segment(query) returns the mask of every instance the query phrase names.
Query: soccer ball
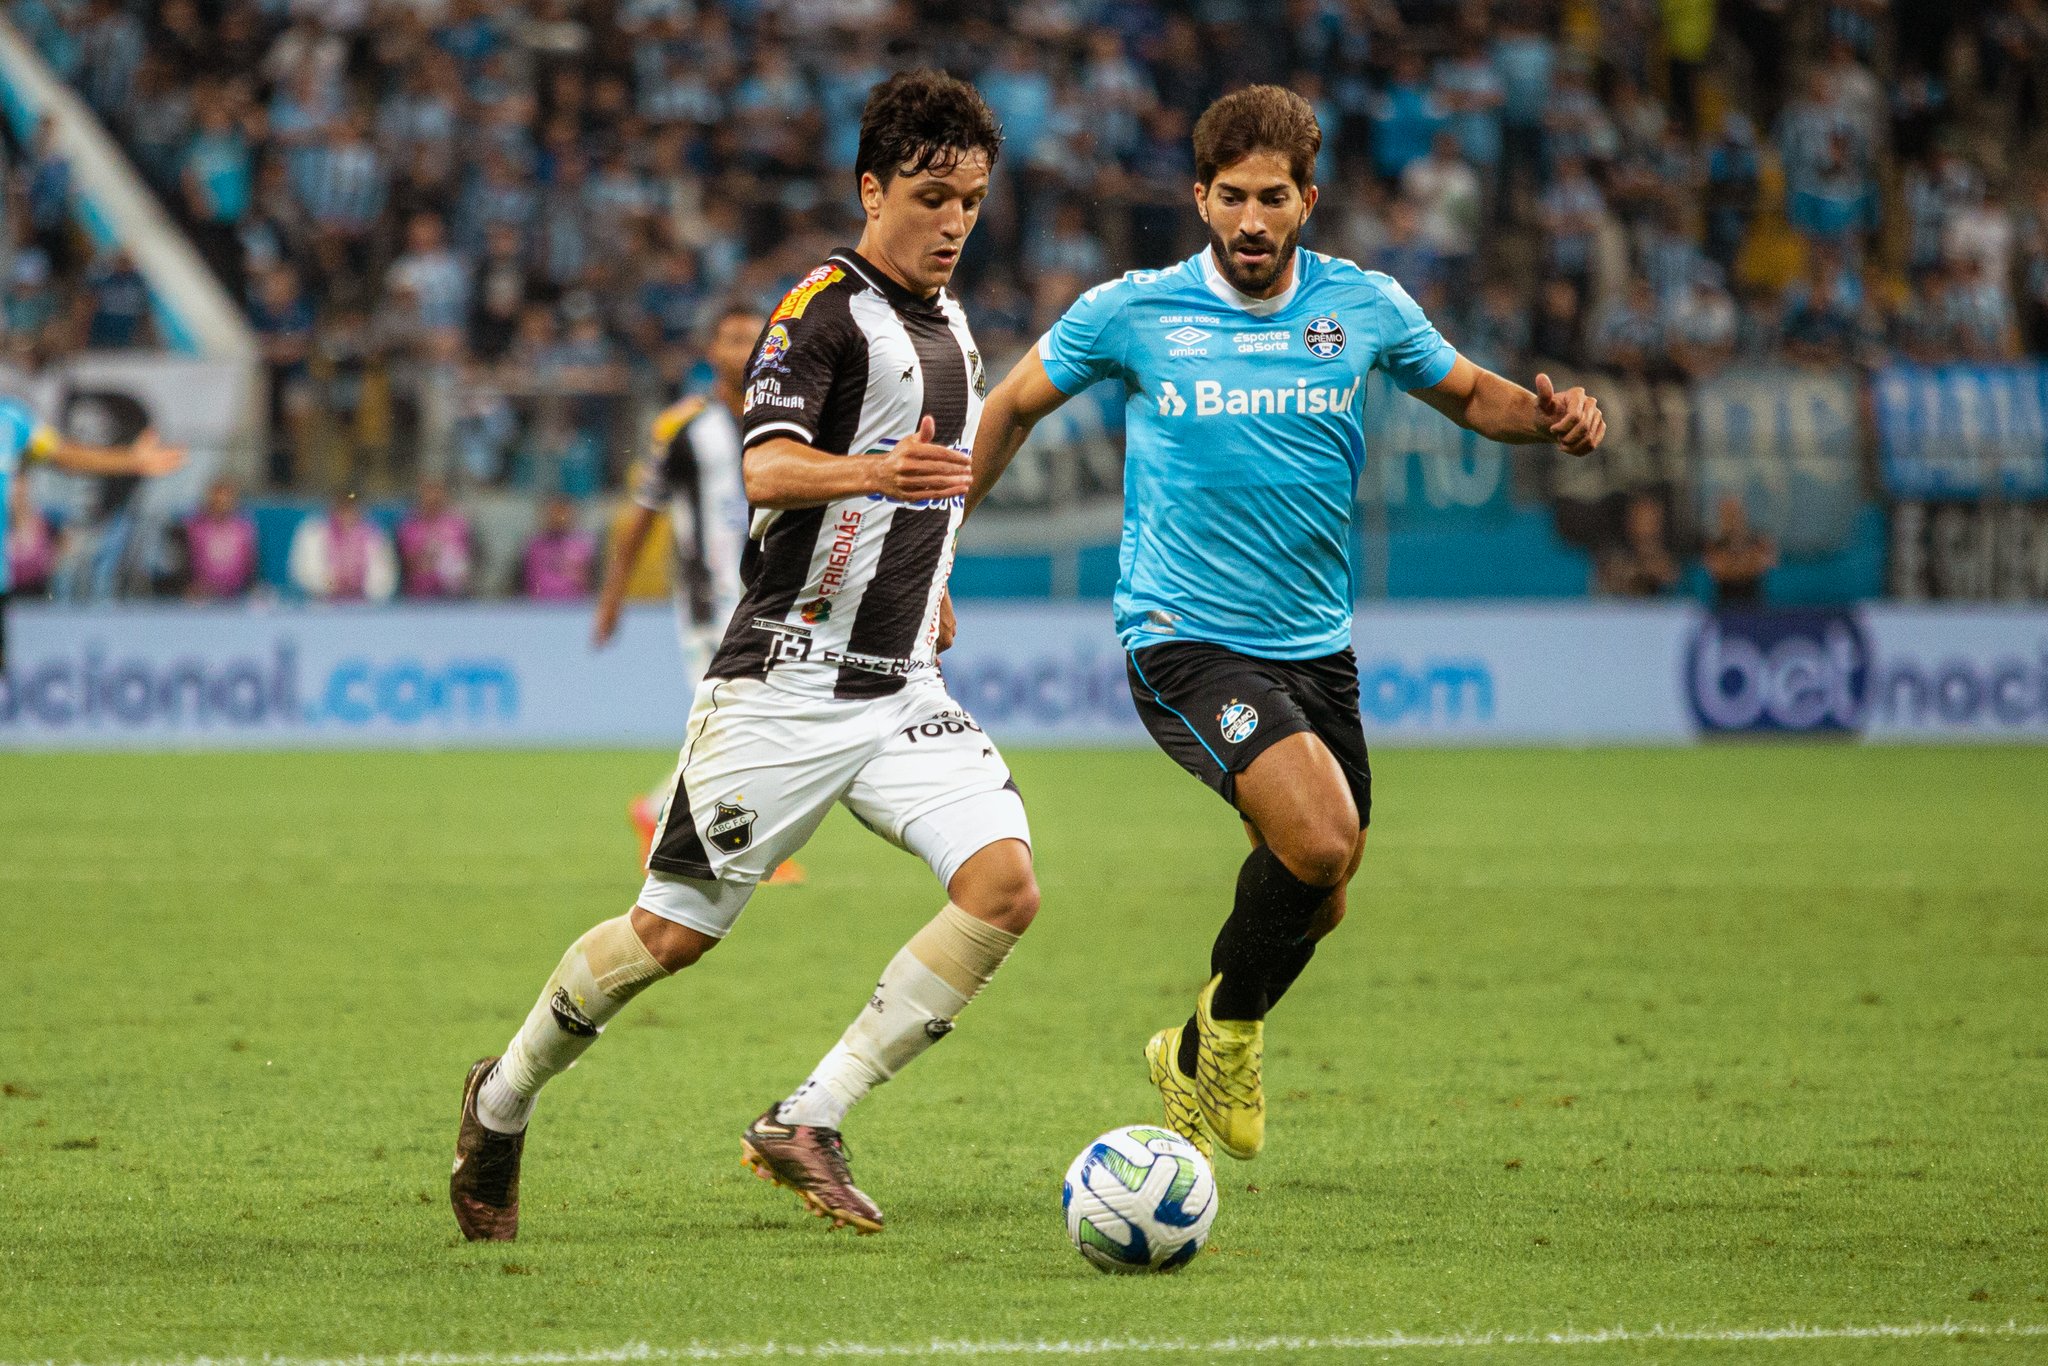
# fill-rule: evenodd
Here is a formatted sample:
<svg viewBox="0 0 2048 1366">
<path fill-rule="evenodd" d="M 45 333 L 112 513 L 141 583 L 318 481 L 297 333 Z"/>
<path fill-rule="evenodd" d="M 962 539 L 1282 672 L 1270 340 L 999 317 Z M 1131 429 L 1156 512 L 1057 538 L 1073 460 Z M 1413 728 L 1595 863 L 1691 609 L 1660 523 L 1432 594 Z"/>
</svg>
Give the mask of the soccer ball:
<svg viewBox="0 0 2048 1366">
<path fill-rule="evenodd" d="M 1181 1135 L 1159 1127 L 1140 1125 L 1111 1130 L 1084 1148 L 1067 1170 L 1062 1198 L 1069 1238 L 1083 1257 L 1103 1272 L 1171 1271 L 1187 1263 L 1201 1250 L 1218 1210 L 1218 1195 L 1212 1171 L 1203 1156 Z"/>
</svg>

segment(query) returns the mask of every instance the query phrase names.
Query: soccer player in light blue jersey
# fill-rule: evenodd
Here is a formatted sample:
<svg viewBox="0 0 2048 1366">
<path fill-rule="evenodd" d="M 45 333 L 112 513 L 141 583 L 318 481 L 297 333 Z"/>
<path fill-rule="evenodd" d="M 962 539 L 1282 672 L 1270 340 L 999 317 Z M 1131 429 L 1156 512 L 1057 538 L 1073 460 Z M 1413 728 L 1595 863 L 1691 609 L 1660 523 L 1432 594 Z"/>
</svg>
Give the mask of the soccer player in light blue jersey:
<svg viewBox="0 0 2048 1366">
<path fill-rule="evenodd" d="M 17 398 L 0 394 L 0 672 L 6 668 L 6 611 L 11 583 L 6 547 L 16 482 L 27 460 L 42 459 L 74 472 L 107 475 L 156 475 L 172 472 L 183 463 L 183 450 L 159 442 L 153 431 L 146 431 L 131 445 L 113 449 L 68 440 L 37 418 L 32 408 Z"/>
<path fill-rule="evenodd" d="M 1086 292 L 988 398 L 974 444 L 971 506 L 995 484 L 1033 425 L 1075 393 L 1108 379 L 1127 391 L 1125 509 L 1114 611 L 1138 711 L 1161 748 L 1235 807 L 1253 840 L 1191 1019 L 1152 1037 L 1145 1054 L 1172 1126 L 1200 1147 L 1250 1159 L 1264 1146 L 1263 1020 L 1345 912 L 1345 887 L 1360 865 L 1372 785 L 1351 643 L 1353 506 L 1365 459 L 1363 380 L 1372 367 L 1461 426 L 1497 441 L 1591 452 L 1605 433 L 1597 403 L 1580 388 L 1559 393 L 1539 374 L 1533 392 L 1461 358 L 1394 279 L 1296 245 L 1318 197 L 1311 175 L 1322 136 L 1307 101 L 1277 86 L 1252 86 L 1218 100 L 1195 127 L 1195 204 L 1211 239 L 1201 254 L 1166 270 L 1134 272 Z"/>
</svg>

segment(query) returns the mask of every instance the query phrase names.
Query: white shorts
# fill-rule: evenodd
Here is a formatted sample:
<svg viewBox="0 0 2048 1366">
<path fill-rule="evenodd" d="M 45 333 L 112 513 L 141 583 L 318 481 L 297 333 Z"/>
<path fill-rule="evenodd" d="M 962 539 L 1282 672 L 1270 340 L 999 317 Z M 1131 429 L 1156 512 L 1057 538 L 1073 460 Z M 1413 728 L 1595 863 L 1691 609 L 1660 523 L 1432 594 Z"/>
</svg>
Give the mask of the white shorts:
<svg viewBox="0 0 2048 1366">
<path fill-rule="evenodd" d="M 688 732 L 650 854 L 648 878 L 637 904 L 654 914 L 720 939 L 730 930 L 756 885 L 809 839 L 834 803 L 842 802 L 867 828 L 927 861 L 943 886 L 980 849 L 1003 839 L 1031 840 L 1023 805 L 1000 753 L 969 714 L 950 697 L 936 672 L 914 678 L 892 697 L 846 701 L 776 683 L 773 673 L 766 678 L 706 680 L 693 703 Z"/>
</svg>

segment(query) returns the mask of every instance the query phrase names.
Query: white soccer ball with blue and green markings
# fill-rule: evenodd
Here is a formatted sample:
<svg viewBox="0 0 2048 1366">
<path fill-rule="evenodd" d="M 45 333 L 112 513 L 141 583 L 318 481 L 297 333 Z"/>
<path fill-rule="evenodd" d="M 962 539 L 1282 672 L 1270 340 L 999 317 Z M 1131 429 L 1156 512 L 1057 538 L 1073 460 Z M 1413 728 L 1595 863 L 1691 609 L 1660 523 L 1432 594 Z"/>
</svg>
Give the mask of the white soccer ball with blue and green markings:
<svg viewBox="0 0 2048 1366">
<path fill-rule="evenodd" d="M 1184 1137 L 1162 1127 L 1137 1125 L 1109 1131 L 1083 1149 L 1066 1172 L 1062 1195 L 1069 1239 L 1088 1262 L 1106 1272 L 1172 1271 L 1189 1262 L 1204 1245 L 1218 1208 L 1217 1188 L 1209 1163 Z"/>
</svg>

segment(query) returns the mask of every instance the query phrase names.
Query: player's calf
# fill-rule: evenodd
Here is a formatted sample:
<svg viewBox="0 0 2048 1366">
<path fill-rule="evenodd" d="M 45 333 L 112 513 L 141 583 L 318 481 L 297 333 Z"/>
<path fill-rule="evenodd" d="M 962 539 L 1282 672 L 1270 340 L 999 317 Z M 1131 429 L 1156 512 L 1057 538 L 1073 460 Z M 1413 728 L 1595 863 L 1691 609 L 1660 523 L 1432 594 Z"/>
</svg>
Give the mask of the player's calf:
<svg viewBox="0 0 2048 1366">
<path fill-rule="evenodd" d="M 695 961 L 715 940 L 635 909 L 634 914 L 602 922 L 572 944 L 544 985 L 536 1003 L 501 1057 L 483 1059 L 472 1067 L 466 1083 L 450 1188 L 451 1204 L 461 1231 L 471 1240 L 509 1241 L 517 1236 L 518 1190 L 525 1132 L 541 1085 L 571 1066 L 602 1033 L 606 1023 L 648 985 Z"/>
<path fill-rule="evenodd" d="M 851 1107 L 952 1031 L 957 1015 L 988 985 L 1038 911 L 1039 895 L 1025 841 L 1001 839 L 974 851 L 945 882 L 952 900 L 890 960 L 869 1002 L 795 1093 L 763 1115 L 743 1134 L 743 1160 L 756 1172 L 798 1191 L 813 1211 L 868 1232 L 881 1227 L 881 1211 L 850 1182 L 839 1129 Z"/>
<path fill-rule="evenodd" d="M 607 1022 L 646 987 L 694 961 L 704 950 L 701 936 L 635 909 L 635 914 L 602 922 L 572 944 L 543 986 L 540 996 L 480 1091 L 476 1108 L 483 1125 L 498 1132 L 515 1133 L 525 1129 L 541 1085 L 570 1067 L 599 1038 Z M 644 925 L 661 954 L 655 954 L 637 927 Z"/>
</svg>

